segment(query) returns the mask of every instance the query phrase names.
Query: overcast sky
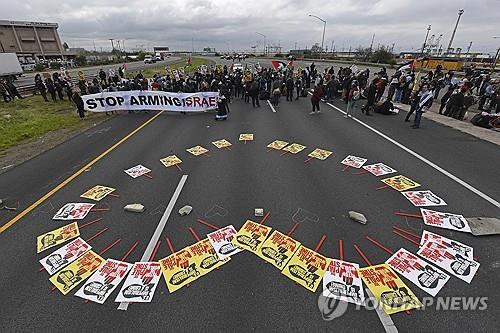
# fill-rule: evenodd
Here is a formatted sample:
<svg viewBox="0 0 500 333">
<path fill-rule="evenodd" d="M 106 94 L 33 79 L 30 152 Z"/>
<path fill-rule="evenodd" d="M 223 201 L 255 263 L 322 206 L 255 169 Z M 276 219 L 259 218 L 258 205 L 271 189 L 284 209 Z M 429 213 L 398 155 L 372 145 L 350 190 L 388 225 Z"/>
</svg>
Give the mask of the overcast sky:
<svg viewBox="0 0 500 333">
<path fill-rule="evenodd" d="M 355 48 L 360 45 L 369 46 L 374 33 L 374 46 L 395 44 L 394 51 L 416 50 L 422 47 L 428 25 L 433 25 L 429 36 L 443 34 L 442 43 L 446 49 L 460 8 L 465 8 L 452 47 L 460 47 L 465 51 L 472 40 L 472 51 L 494 53 L 500 43 L 500 39 L 493 39 L 492 36 L 500 36 L 500 0 L 417 0 L 249 0 L 171 0 L 165 1 L 131 0 L 127 1 L 111 0 L 58 0 L 24 1 L 0 0 L 0 19 L 58 22 L 60 38 L 71 46 L 93 49 L 93 40 L 97 48 L 110 49 L 110 39 L 125 40 L 126 50 L 142 47 L 167 46 L 174 50 L 191 50 L 192 42 L 196 51 L 206 47 L 214 47 L 218 50 L 233 50 L 250 49 L 253 45 L 262 50 L 263 38 L 255 32 L 266 35 L 267 42 L 276 45 L 280 44 L 287 51 L 293 48 L 309 48 L 315 43 L 321 44 L 323 24 L 318 20 L 308 16 L 308 12 L 327 20 L 325 46 L 330 50 L 333 40 L 336 50 Z"/>
</svg>

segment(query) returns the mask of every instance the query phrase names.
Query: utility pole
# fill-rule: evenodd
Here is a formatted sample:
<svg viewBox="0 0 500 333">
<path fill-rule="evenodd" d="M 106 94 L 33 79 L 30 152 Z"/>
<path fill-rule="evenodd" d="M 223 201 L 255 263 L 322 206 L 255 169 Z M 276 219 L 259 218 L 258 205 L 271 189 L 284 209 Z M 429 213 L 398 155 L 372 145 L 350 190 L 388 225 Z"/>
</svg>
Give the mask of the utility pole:
<svg viewBox="0 0 500 333">
<path fill-rule="evenodd" d="M 95 40 L 93 40 L 94 53 L 95 51 L 97 53 L 95 44 Z"/>
<path fill-rule="evenodd" d="M 294 49 L 295 50 L 297 50 L 297 42 L 295 42 Z"/>
<path fill-rule="evenodd" d="M 373 34 L 370 46 L 370 54 L 372 52 L 373 44 L 375 36 L 375 34 Z"/>
<path fill-rule="evenodd" d="M 256 32 L 256 33 L 264 38 L 263 50 L 264 56 L 266 53 L 266 35 L 262 34 L 263 33 Z"/>
<path fill-rule="evenodd" d="M 471 47 L 473 42 L 471 40 L 467 49 L 467 54 L 471 53 L 470 52 Z"/>
<path fill-rule="evenodd" d="M 495 71 L 498 60 L 500 53 L 500 47 L 499 47 L 496 52 L 493 65 L 492 68 L 491 73 L 495 73 L 493 72 Z M 500 36 L 494 36 L 493 39 L 500 39 Z"/>
<path fill-rule="evenodd" d="M 334 49 L 334 40 L 332 40 L 331 47 L 331 51 L 333 55 Z"/>
<path fill-rule="evenodd" d="M 460 9 L 458 12 L 458 17 L 453 31 L 447 49 L 447 53 L 450 53 L 452 45 L 455 35 L 457 29 L 461 16 L 464 12 L 464 9 Z"/>
<path fill-rule="evenodd" d="M 428 36 L 431 29 L 431 25 L 429 25 L 427 29 L 427 31 L 425 39 L 422 47 L 421 54 L 420 54 L 422 58 L 424 50 L 424 49 L 426 45 Z"/>
<path fill-rule="evenodd" d="M 324 46 L 324 39 L 326 28 L 327 21 L 315 15 L 311 14 L 308 15 L 308 16 L 316 18 L 321 21 L 322 21 L 324 25 L 323 27 L 322 42 L 321 47 L 320 60 L 322 57 Z"/>
</svg>

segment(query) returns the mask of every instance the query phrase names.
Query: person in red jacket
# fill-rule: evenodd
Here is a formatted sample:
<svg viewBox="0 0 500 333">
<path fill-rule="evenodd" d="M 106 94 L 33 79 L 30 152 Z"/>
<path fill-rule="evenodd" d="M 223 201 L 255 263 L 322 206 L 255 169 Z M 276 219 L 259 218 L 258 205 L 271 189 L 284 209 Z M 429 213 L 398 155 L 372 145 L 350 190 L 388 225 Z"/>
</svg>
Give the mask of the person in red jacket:
<svg viewBox="0 0 500 333">
<path fill-rule="evenodd" d="M 311 97 L 312 111 L 310 114 L 310 115 L 319 114 L 320 112 L 319 102 L 324 95 L 322 84 L 317 84 L 314 89 L 313 94 Z M 317 108 L 317 112 L 316 110 Z"/>
</svg>

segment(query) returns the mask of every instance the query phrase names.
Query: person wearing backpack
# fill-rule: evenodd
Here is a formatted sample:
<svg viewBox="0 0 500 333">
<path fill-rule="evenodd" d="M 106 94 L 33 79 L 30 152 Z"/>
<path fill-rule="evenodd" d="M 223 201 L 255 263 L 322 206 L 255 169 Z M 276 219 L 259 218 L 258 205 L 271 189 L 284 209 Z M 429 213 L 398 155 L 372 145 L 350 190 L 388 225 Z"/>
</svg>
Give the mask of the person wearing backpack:
<svg viewBox="0 0 500 333">
<path fill-rule="evenodd" d="M 348 97 L 347 112 L 344 118 L 352 117 L 352 114 L 355 106 L 360 98 L 361 94 L 359 87 L 358 81 L 354 80 L 353 80 L 351 84 L 351 89 L 349 90 Z"/>
</svg>

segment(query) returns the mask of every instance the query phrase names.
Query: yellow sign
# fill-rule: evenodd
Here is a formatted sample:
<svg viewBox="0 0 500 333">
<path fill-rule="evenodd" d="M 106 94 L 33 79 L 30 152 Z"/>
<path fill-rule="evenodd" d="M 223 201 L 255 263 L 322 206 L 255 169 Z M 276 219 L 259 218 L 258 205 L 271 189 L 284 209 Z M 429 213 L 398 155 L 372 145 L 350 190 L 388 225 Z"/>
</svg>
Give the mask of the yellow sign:
<svg viewBox="0 0 500 333">
<path fill-rule="evenodd" d="M 239 137 L 239 141 L 253 141 L 254 137 L 254 134 L 245 133 L 241 133 Z"/>
<path fill-rule="evenodd" d="M 159 260 L 160 266 L 169 291 L 171 293 L 194 281 L 200 277 L 219 267 L 229 261 L 229 257 L 223 260 L 220 260 L 210 242 L 207 238 L 172 254 L 163 259 Z"/>
<path fill-rule="evenodd" d="M 328 267 L 329 261 L 326 257 L 302 245 L 299 248 L 282 271 L 283 274 L 294 281 L 298 283 L 310 291 L 315 292 L 321 281 Z"/>
<path fill-rule="evenodd" d="M 421 303 L 418 299 L 391 268 L 388 264 L 381 264 L 357 269 L 363 281 L 383 307 L 384 312 L 388 314 L 393 314 L 399 312 L 422 307 Z"/>
<path fill-rule="evenodd" d="M 231 242 L 232 244 L 257 254 L 257 252 L 262 244 L 269 234 L 273 228 L 251 221 L 252 220 L 247 220 L 240 230 L 237 233 Z"/>
<path fill-rule="evenodd" d="M 221 64 L 217 64 L 216 67 L 216 73 L 221 74 L 224 72 L 223 67 L 223 65 Z"/>
<path fill-rule="evenodd" d="M 251 71 L 247 69 L 247 70 L 244 71 L 244 80 L 245 82 L 249 82 L 253 80 L 253 76 Z"/>
<path fill-rule="evenodd" d="M 212 144 L 216 146 L 216 147 L 220 149 L 223 148 L 230 147 L 232 144 L 228 141 L 226 139 L 222 139 L 217 141 L 212 142 Z"/>
<path fill-rule="evenodd" d="M 197 146 L 187 149 L 188 152 L 196 156 L 198 156 L 207 153 L 208 151 L 207 149 L 201 146 Z"/>
<path fill-rule="evenodd" d="M 103 264 L 105 260 L 97 254 L 91 250 L 90 250 L 69 265 L 58 272 L 49 279 L 65 296 L 68 293 L 87 278 Z"/>
<path fill-rule="evenodd" d="M 77 72 L 78 78 L 80 81 L 83 80 L 85 80 L 85 76 L 84 72 L 80 70 L 80 71 Z"/>
<path fill-rule="evenodd" d="M 37 237 L 37 254 L 45 250 L 65 242 L 68 240 L 78 237 L 80 234 L 77 222 L 74 222 L 54 230 L 48 232 Z"/>
<path fill-rule="evenodd" d="M 294 143 L 290 145 L 283 149 L 283 151 L 285 151 L 289 152 L 293 154 L 296 154 L 300 152 L 306 148 L 307 147 L 296 143 Z"/>
<path fill-rule="evenodd" d="M 418 187 L 421 185 L 416 182 L 404 176 L 400 175 L 388 178 L 386 178 L 381 180 L 382 182 L 398 191 L 405 191 L 414 188 Z"/>
<path fill-rule="evenodd" d="M 288 142 L 282 141 L 280 140 L 276 140 L 271 143 L 267 145 L 267 147 L 273 149 L 280 150 L 288 145 Z"/>
<path fill-rule="evenodd" d="M 311 152 L 308 156 L 314 158 L 321 160 L 324 160 L 329 157 L 332 153 L 331 151 L 325 150 L 318 148 L 315 149 L 315 150 Z"/>
<path fill-rule="evenodd" d="M 97 185 L 87 191 L 80 196 L 82 198 L 90 199 L 95 201 L 99 201 L 101 200 L 109 194 L 115 191 L 115 189 L 113 188 L 100 185 Z"/>
<path fill-rule="evenodd" d="M 160 160 L 160 161 L 165 167 L 169 167 L 182 163 L 182 160 L 180 159 L 175 155 L 170 155 Z"/>
<path fill-rule="evenodd" d="M 300 242 L 299 242 L 284 234 L 276 230 L 265 240 L 265 241 L 262 245 L 258 251 L 257 255 L 277 268 L 282 270 L 290 259 L 300 246 Z"/>
</svg>

